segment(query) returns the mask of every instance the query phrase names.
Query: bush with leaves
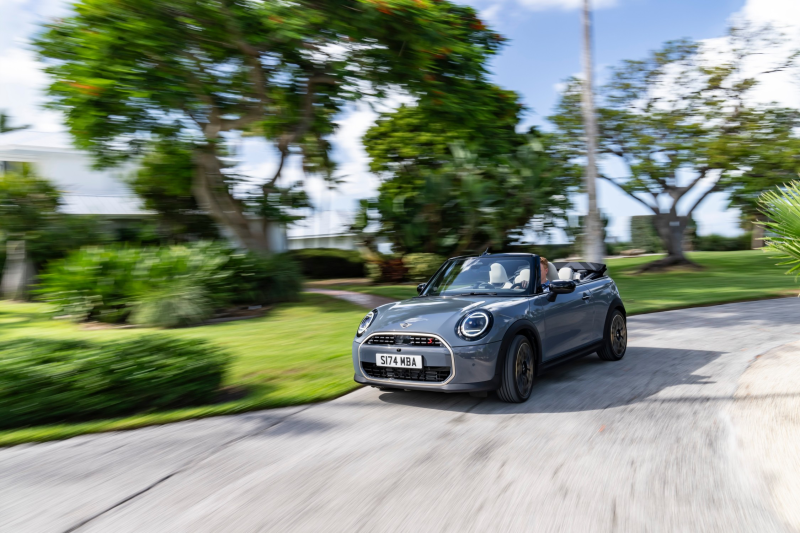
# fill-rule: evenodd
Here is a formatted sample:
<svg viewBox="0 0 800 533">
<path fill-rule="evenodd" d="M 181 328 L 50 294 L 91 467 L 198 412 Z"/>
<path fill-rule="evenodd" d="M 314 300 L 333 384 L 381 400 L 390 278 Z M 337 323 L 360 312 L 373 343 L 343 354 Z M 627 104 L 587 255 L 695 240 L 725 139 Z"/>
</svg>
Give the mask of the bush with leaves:
<svg viewBox="0 0 800 533">
<path fill-rule="evenodd" d="M 409 280 L 423 282 L 429 280 L 433 275 L 445 261 L 445 257 L 435 254 L 421 253 L 409 254 L 403 257 L 403 263 L 407 270 L 407 276 Z"/>
<path fill-rule="evenodd" d="M 289 252 L 290 257 L 298 263 L 304 276 L 313 279 L 360 278 L 365 276 L 364 259 L 358 251 L 327 248 L 315 248 L 311 249 L 294 250 Z"/>
<path fill-rule="evenodd" d="M 197 405 L 214 401 L 231 359 L 227 353 L 205 341 L 192 339 L 176 339 L 152 335 L 139 338 L 107 343 L 27 339 L 4 342 L 0 348 L 0 428 L 6 429 L 38 424 L 72 422 L 100 417 L 117 417 L 141 412 Z"/>
<path fill-rule="evenodd" d="M 734 251 L 747 250 L 751 249 L 752 233 L 746 232 L 741 235 L 733 237 L 729 237 L 715 234 L 705 235 L 695 237 L 693 244 L 695 251 Z"/>
<path fill-rule="evenodd" d="M 41 284 L 36 292 L 42 300 L 55 304 L 59 314 L 66 315 L 77 321 L 93 320 L 112 323 L 125 322 L 130 314 L 134 304 L 136 268 L 142 253 L 141 249 L 118 246 L 89 247 L 73 253 L 64 259 L 53 262 L 41 276 Z"/>
<path fill-rule="evenodd" d="M 210 317 L 215 311 L 234 305 L 266 304 L 294 299 L 301 288 L 301 278 L 295 264 L 283 255 L 268 257 L 237 253 L 222 245 L 211 243 L 197 243 L 190 245 L 143 248 L 115 246 L 83 249 L 52 265 L 43 275 L 38 293 L 43 300 L 56 304 L 60 312 L 76 320 L 96 320 L 106 322 L 131 322 L 144 325 L 171 327 L 197 324 Z"/>
</svg>

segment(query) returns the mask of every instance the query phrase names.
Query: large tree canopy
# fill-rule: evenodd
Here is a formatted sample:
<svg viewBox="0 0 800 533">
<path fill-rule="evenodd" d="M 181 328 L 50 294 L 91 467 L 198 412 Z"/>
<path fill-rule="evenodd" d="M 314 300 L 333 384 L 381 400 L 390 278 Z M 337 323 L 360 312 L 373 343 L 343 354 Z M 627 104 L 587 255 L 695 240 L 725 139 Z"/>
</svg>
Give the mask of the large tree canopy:
<svg viewBox="0 0 800 533">
<path fill-rule="evenodd" d="M 53 80 L 49 90 L 52 106 L 62 110 L 78 147 L 91 151 L 99 165 L 111 165 L 139 154 L 162 136 L 177 136 L 193 145 L 194 174 L 192 188 L 198 203 L 239 238 L 242 244 L 257 251 L 267 249 L 266 237 L 252 221 L 252 203 L 233 196 L 231 180 L 220 157 L 221 147 L 232 132 L 262 135 L 276 147 L 281 157 L 279 170 L 261 183 L 264 196 L 271 194 L 285 159 L 293 153 L 302 153 L 306 171 L 327 173 L 331 170 L 326 137 L 336 129 L 335 118 L 348 102 L 367 96 L 381 98 L 391 91 L 404 91 L 418 98 L 418 107 L 444 123 L 469 125 L 487 121 L 497 95 L 486 89 L 485 61 L 501 44 L 503 38 L 489 30 L 471 9 L 440 0 L 214 0 L 202 3 L 191 0 L 79 0 L 71 16 L 50 24 L 35 42 Z"/>
<path fill-rule="evenodd" d="M 516 93 L 487 85 L 475 89 L 483 95 L 478 101 L 489 103 L 488 113 L 463 124 L 442 122 L 418 106 L 404 106 L 381 115 L 364 139 L 372 170 L 382 178 L 378 198 L 371 206 L 380 213 L 381 234 L 391 240 L 396 250 L 408 252 L 433 252 L 446 255 L 502 248 L 522 237 L 526 231 L 544 231 L 566 217 L 570 193 L 575 190 L 579 173 L 552 149 L 552 136 L 532 129 L 526 134 L 516 132 L 523 108 Z"/>
<path fill-rule="evenodd" d="M 627 61 L 612 70 L 609 82 L 600 89 L 598 107 L 599 151 L 606 160 L 615 160 L 625 168 L 627 176 L 600 175 L 653 211 L 656 228 L 669 256 L 654 266 L 688 262 L 684 256 L 682 245 L 684 233 L 694 211 L 710 193 L 733 189 L 739 194 L 753 194 L 749 189 L 764 185 L 763 179 L 758 185 L 754 180 L 765 173 L 783 175 L 792 159 L 774 155 L 774 150 L 798 143 L 793 131 L 798 124 L 797 111 L 752 103 L 751 93 L 761 77 L 769 72 L 755 71 L 750 58 L 775 44 L 776 37 L 766 29 L 758 31 L 733 29 L 724 41 L 715 42 L 715 47 L 685 40 L 669 42 L 643 60 Z M 552 120 L 557 127 L 561 147 L 578 159 L 584 155 L 583 121 L 580 112 L 580 81 L 573 79 L 568 84 Z M 780 59 L 765 71 L 775 71 L 791 67 L 795 56 Z M 691 202 L 680 202 L 689 192 L 695 195 Z"/>
</svg>

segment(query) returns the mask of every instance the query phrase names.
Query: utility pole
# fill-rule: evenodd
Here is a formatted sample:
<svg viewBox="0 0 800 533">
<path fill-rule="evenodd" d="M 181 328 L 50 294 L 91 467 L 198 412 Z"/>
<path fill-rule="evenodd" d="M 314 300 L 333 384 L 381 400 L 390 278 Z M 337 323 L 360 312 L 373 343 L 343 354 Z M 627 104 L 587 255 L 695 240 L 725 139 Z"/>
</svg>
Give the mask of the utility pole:
<svg viewBox="0 0 800 533">
<path fill-rule="evenodd" d="M 588 212 L 586 218 L 583 248 L 583 261 L 602 263 L 604 254 L 603 230 L 597 205 L 596 185 L 597 173 L 597 163 L 596 159 L 597 145 L 597 124 L 595 108 L 593 82 L 592 31 L 592 25 L 590 7 L 590 0 L 584 0 L 583 15 L 583 50 L 584 72 L 583 91 L 582 95 L 584 126 L 586 141 L 587 164 L 585 174 L 585 187 L 588 197 Z"/>
</svg>

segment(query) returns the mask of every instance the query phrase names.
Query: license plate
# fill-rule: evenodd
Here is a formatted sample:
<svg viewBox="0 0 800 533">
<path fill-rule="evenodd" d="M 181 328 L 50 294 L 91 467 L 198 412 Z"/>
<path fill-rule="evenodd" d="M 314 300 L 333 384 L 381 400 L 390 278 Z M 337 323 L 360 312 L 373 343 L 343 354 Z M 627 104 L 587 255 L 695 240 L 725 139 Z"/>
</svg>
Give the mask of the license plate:
<svg viewBox="0 0 800 533">
<path fill-rule="evenodd" d="M 376 361 L 377 366 L 385 367 L 408 368 L 423 369 L 422 360 L 422 356 L 400 355 L 386 355 L 378 354 Z"/>
</svg>

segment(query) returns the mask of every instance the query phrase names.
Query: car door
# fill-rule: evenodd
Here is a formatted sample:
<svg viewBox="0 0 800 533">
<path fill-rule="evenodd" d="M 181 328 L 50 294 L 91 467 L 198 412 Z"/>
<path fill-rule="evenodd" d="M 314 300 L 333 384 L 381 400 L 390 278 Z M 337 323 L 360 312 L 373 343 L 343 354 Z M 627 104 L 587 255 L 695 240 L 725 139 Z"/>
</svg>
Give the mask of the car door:
<svg viewBox="0 0 800 533">
<path fill-rule="evenodd" d="M 593 319 L 591 300 L 591 293 L 579 284 L 575 291 L 568 294 L 548 295 L 543 300 L 545 332 L 543 360 L 557 357 L 591 342 Z"/>
<path fill-rule="evenodd" d="M 591 281 L 577 287 L 576 291 L 582 291 L 584 299 L 588 296 L 587 301 L 591 310 L 591 322 L 587 322 L 587 332 L 586 342 L 598 341 L 602 339 L 605 322 L 610 304 L 613 298 L 612 287 L 612 281 L 608 278 L 602 278 L 599 280 Z"/>
</svg>

